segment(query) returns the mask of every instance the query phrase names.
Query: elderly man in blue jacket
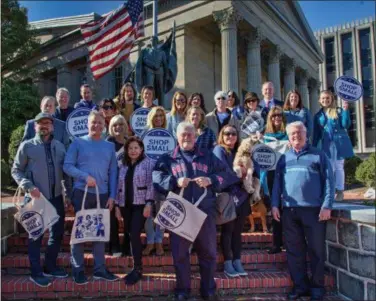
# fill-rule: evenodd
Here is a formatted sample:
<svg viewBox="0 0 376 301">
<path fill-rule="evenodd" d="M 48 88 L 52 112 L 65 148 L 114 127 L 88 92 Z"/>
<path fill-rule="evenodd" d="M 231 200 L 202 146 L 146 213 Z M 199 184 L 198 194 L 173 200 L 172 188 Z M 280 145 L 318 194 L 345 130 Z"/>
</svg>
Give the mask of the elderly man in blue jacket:
<svg viewBox="0 0 376 301">
<path fill-rule="evenodd" d="M 277 164 L 272 195 L 272 213 L 275 220 L 280 221 L 281 215 L 279 209 L 282 205 L 283 210 L 282 217 L 282 223 L 284 228 L 288 267 L 294 286 L 293 290 L 288 294 L 288 300 L 295 300 L 303 296 L 311 296 L 311 300 L 323 300 L 325 292 L 324 287 L 325 245 L 326 222 L 331 216 L 331 210 L 334 197 L 334 180 L 331 165 L 325 153 L 307 144 L 306 128 L 300 120 L 289 124 L 286 129 L 291 146 L 290 150 L 280 158 Z M 306 254 L 308 250 L 312 275 L 310 281 L 307 274 Z"/>
<path fill-rule="evenodd" d="M 180 190 L 184 188 L 183 198 L 195 204 L 207 188 L 207 194 L 198 207 L 208 215 L 193 245 L 198 254 L 201 279 L 201 286 L 200 290 L 202 297 L 206 300 L 213 300 L 216 298 L 215 293 L 215 287 L 214 274 L 216 266 L 216 235 L 215 212 L 216 192 L 220 192 L 225 188 L 239 181 L 234 172 L 228 169 L 211 151 L 195 148 L 195 129 L 191 123 L 183 122 L 177 126 L 177 136 L 179 145 L 171 155 L 167 154 L 162 156 L 157 162 L 153 172 L 153 182 L 154 186 L 157 191 L 166 195 L 170 191 L 179 194 Z M 175 295 L 177 300 L 185 300 L 189 297 L 191 280 L 190 277 L 190 259 L 189 250 L 191 242 L 173 233 L 170 233 L 170 238 L 177 283 L 176 286 Z"/>
</svg>

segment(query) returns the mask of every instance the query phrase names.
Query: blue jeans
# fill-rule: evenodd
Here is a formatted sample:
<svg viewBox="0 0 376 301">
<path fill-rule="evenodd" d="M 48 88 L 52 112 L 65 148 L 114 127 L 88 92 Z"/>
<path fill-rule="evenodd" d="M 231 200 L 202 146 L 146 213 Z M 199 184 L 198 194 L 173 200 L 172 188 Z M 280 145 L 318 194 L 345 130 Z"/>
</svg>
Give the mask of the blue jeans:
<svg viewBox="0 0 376 301">
<path fill-rule="evenodd" d="M 60 217 L 58 221 L 49 229 L 49 238 L 45 256 L 45 267 L 46 271 L 51 272 L 55 271 L 57 267 L 56 264 L 57 257 L 60 250 L 61 244 L 63 238 L 64 230 L 65 210 L 62 196 L 58 196 L 49 200 L 51 204 L 55 207 L 57 213 Z M 40 263 L 40 255 L 41 243 L 43 238 L 43 234 L 41 237 L 36 240 L 30 239 L 28 241 L 28 252 L 32 276 L 41 276 L 43 272 Z"/>
<path fill-rule="evenodd" d="M 164 234 L 164 229 L 160 229 L 162 228 L 160 226 L 156 224 L 155 227 L 155 231 L 154 228 L 154 217 L 150 217 L 146 219 L 145 226 L 145 230 L 147 238 L 147 244 L 162 243 Z"/>
<path fill-rule="evenodd" d="M 79 272 L 84 272 L 84 243 L 71 245 L 71 260 L 73 276 L 77 276 Z M 104 272 L 105 268 L 105 242 L 93 242 L 92 244 L 94 260 L 94 273 L 99 273 Z M 78 189 L 74 189 L 71 200 L 74 207 L 75 213 L 81 210 L 82 203 L 84 191 Z M 87 193 L 84 209 L 92 209 L 97 207 L 96 200 L 96 195 L 92 193 Z M 105 206 L 108 200 L 108 194 L 100 194 L 100 204 L 101 208 L 105 208 Z"/>
</svg>

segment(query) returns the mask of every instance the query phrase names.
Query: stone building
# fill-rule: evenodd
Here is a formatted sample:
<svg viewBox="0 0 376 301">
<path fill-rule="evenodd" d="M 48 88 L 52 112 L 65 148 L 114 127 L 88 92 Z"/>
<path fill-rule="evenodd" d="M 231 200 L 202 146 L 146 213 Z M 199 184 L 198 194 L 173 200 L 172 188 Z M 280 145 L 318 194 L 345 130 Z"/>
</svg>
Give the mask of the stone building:
<svg viewBox="0 0 376 301">
<path fill-rule="evenodd" d="M 375 152 L 376 141 L 375 134 L 375 118 L 376 96 L 375 92 L 376 82 L 375 68 L 376 60 L 375 56 L 376 52 L 375 39 L 376 22 L 371 17 L 367 19 L 353 22 L 320 30 L 315 33 L 316 38 L 325 56 L 325 60 L 320 66 L 320 74 L 321 89 L 333 89 L 334 82 L 339 76 L 344 75 L 352 76 L 356 78 L 363 84 L 364 94 L 360 100 L 350 106 L 352 123 L 349 133 L 354 149 L 358 153 L 366 153 Z"/>
<path fill-rule="evenodd" d="M 300 90 L 305 105 L 314 111 L 318 109 L 317 102 L 319 83 L 318 67 L 324 57 L 297 1 L 200 1 L 178 0 L 158 0 L 158 16 L 159 38 L 163 42 L 168 36 L 174 19 L 176 23 L 176 43 L 178 58 L 178 74 L 175 86 L 166 98 L 165 108 L 171 108 L 170 100 L 174 90 L 182 89 L 189 94 L 198 91 L 203 93 L 207 108 L 212 109 L 214 105 L 213 95 L 218 90 L 234 89 L 240 95 L 246 91 L 254 91 L 260 95 L 262 81 L 272 80 L 276 89 L 276 98 L 283 99 L 288 90 L 296 87 Z M 32 80 L 39 86 L 40 95 L 55 94 L 56 87 L 66 87 L 72 92 L 71 102 L 79 101 L 79 88 L 82 83 L 87 83 L 93 86 L 96 100 L 117 95 L 123 81 L 135 64 L 142 48 L 146 46 L 152 33 L 152 3 L 145 0 L 144 8 L 145 18 L 145 37 L 138 40 L 132 50 L 129 61 L 123 63 L 98 81 L 94 82 L 88 63 L 88 52 L 78 26 L 101 16 L 94 13 L 83 15 L 37 21 L 30 24 L 37 30 L 43 43 L 39 53 L 30 59 L 28 64 L 38 69 L 39 77 Z"/>
</svg>

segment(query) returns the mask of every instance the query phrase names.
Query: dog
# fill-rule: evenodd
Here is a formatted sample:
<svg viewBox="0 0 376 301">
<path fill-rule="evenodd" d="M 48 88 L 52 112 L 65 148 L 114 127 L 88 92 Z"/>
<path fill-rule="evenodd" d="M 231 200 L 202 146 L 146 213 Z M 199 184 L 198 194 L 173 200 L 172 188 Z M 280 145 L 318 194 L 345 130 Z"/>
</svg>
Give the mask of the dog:
<svg viewBox="0 0 376 301">
<path fill-rule="evenodd" d="M 258 142 L 257 136 L 252 136 L 245 139 L 241 142 L 234 159 L 233 168 L 235 172 L 239 178 L 243 179 L 243 185 L 246 191 L 251 194 L 250 201 L 250 205 L 252 209 L 252 213 L 248 216 L 251 227 L 250 232 L 255 232 L 254 218 L 260 218 L 262 223 L 263 232 L 267 232 L 266 219 L 267 210 L 265 205 L 260 195 L 260 182 L 258 178 L 253 177 L 254 168 L 252 158 L 252 149 L 254 145 Z"/>
</svg>

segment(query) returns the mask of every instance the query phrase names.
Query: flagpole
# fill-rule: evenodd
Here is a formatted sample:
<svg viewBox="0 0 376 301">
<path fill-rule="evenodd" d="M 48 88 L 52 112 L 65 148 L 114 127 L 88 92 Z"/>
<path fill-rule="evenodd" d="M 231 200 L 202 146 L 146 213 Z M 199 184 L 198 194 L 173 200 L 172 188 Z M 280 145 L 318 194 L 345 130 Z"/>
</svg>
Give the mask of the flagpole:
<svg viewBox="0 0 376 301">
<path fill-rule="evenodd" d="M 158 37 L 158 26 L 157 22 L 158 14 L 158 5 L 157 1 L 159 0 L 152 0 L 153 2 L 153 36 Z"/>
</svg>

